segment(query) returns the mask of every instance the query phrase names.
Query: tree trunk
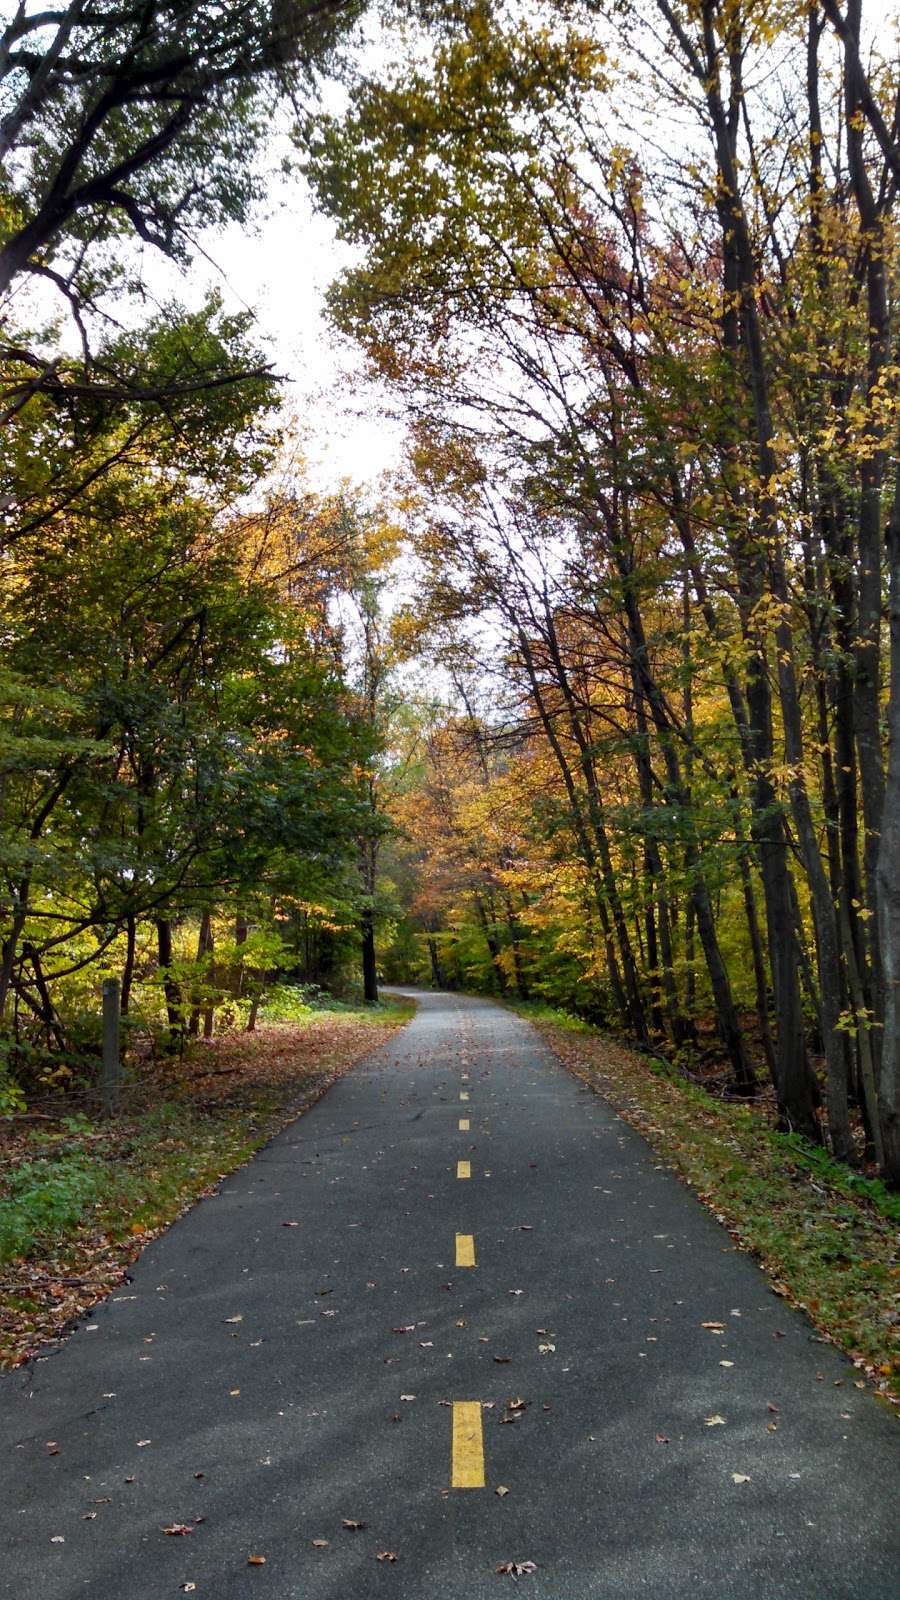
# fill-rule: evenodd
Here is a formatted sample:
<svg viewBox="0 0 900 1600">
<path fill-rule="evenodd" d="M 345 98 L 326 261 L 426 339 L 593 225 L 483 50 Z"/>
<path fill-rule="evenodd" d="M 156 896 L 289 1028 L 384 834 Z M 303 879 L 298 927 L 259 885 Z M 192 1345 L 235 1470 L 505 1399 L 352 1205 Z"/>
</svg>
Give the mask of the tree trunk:
<svg viewBox="0 0 900 1600">
<path fill-rule="evenodd" d="M 365 907 L 361 915 L 362 965 L 364 998 L 365 1004 L 376 1004 L 378 1000 L 377 971 L 374 926 L 374 910 L 370 907 Z"/>
<path fill-rule="evenodd" d="M 170 1034 L 170 1046 L 175 1049 L 180 1041 L 183 1031 L 182 998 L 180 986 L 171 974 L 173 958 L 172 925 L 168 919 L 157 919 L 156 926 L 157 932 L 159 968 L 163 975 L 163 983 Z"/>
<path fill-rule="evenodd" d="M 20 898 L 12 920 L 11 929 L 0 950 L 0 1022 L 4 1017 L 15 965 L 18 942 L 26 921 L 26 906 Z"/>
<path fill-rule="evenodd" d="M 134 974 L 136 957 L 136 918 L 130 914 L 126 919 L 126 955 L 121 982 L 120 1013 L 121 1017 L 127 1017 L 129 1011 L 130 997 Z"/>
<path fill-rule="evenodd" d="M 427 941 L 431 966 L 432 982 L 435 988 L 439 990 L 444 988 L 445 982 L 440 963 L 436 939 L 430 934 Z"/>
<path fill-rule="evenodd" d="M 863 856 L 873 952 L 876 1024 L 883 1020 L 884 1000 L 877 943 L 882 922 L 878 915 L 879 855 L 885 796 L 880 704 L 881 684 L 880 649 L 882 601 L 882 526 L 881 499 L 886 462 L 884 423 L 879 419 L 883 406 L 878 394 L 890 355 L 890 321 L 885 256 L 885 222 L 882 203 L 875 198 L 866 166 L 863 126 L 865 85 L 859 59 L 861 0 L 848 0 L 846 15 L 848 37 L 845 43 L 845 122 L 849 172 L 861 228 L 865 274 L 867 349 L 867 403 L 871 411 L 866 428 L 873 446 L 859 454 L 858 601 L 854 646 L 854 709 L 864 826 Z M 880 1030 L 877 1026 L 872 1038 L 877 1052 Z"/>
<path fill-rule="evenodd" d="M 501 949 L 492 909 L 490 915 L 480 895 L 475 894 L 474 901 L 477 915 L 480 923 L 491 962 L 492 973 L 496 981 L 501 996 L 507 993 L 507 983 L 500 959 Z"/>
<path fill-rule="evenodd" d="M 573 827 L 582 860 L 587 871 L 605 941 L 611 989 L 620 1018 L 626 1027 L 632 1024 L 633 1016 L 628 995 L 619 968 L 616 945 L 612 935 L 613 926 L 605 894 L 605 874 L 601 874 L 595 849 L 585 821 L 583 808 L 571 767 L 558 737 L 538 680 L 528 639 L 513 617 L 529 681 L 532 699 L 551 749 L 556 759 L 567 795 Z M 625 928 L 626 948 L 630 949 Z M 623 929 L 625 923 L 619 910 Z M 618 949 L 623 950 L 620 937 Z M 616 932 L 621 932 L 617 921 Z"/>
<path fill-rule="evenodd" d="M 557 681 L 566 709 L 569 728 L 577 749 L 586 792 L 587 808 L 602 876 L 603 894 L 609 908 L 621 962 L 630 1026 L 639 1043 L 649 1044 L 649 1037 L 642 993 L 627 924 L 616 880 L 605 822 L 603 799 L 591 748 L 580 719 L 577 704 L 562 657 L 550 608 L 545 598 L 544 621 L 547 632 L 547 642 Z M 519 634 L 520 644 L 526 650 L 532 684 L 536 684 L 530 649 L 521 628 Z"/>
<path fill-rule="evenodd" d="M 210 949 L 212 944 L 211 933 L 211 920 L 209 910 L 203 909 L 198 936 L 197 954 L 196 958 L 198 965 Z M 200 1029 L 201 1008 L 199 1000 L 192 1008 L 189 1025 L 189 1032 L 192 1037 L 198 1037 Z"/>
<path fill-rule="evenodd" d="M 516 992 L 519 999 L 525 1002 L 529 996 L 528 984 L 523 961 L 521 947 L 520 927 L 509 896 L 506 892 L 503 897 L 513 959 Z"/>
<path fill-rule="evenodd" d="M 881 955 L 884 975 L 884 1033 L 878 1089 L 885 1180 L 893 1187 L 900 1188 L 900 475 L 898 471 L 892 514 L 888 530 L 888 556 L 890 583 L 890 697 L 888 711 L 889 755 L 885 806 L 877 868 Z"/>
<path fill-rule="evenodd" d="M 764 952 L 749 861 L 745 850 L 741 848 L 738 858 L 754 975 L 757 1011 L 764 1054 L 772 1080 L 776 1082 L 776 1059 L 769 1018 L 768 987 Z"/>
<path fill-rule="evenodd" d="M 734 36 L 728 39 L 728 60 L 731 77 L 727 113 L 722 100 L 713 0 L 703 0 L 703 30 L 707 72 L 701 75 L 714 136 L 720 187 L 718 205 L 723 227 L 723 245 L 731 271 L 754 428 L 758 488 L 757 492 L 758 536 L 744 542 L 744 572 L 756 592 L 764 575 L 779 605 L 775 634 L 779 698 L 785 727 L 786 755 L 795 775 L 790 786 L 792 805 L 819 921 L 826 1009 L 826 1046 L 829 1070 L 829 1095 L 841 1137 L 841 1084 L 844 1051 L 836 1049 L 832 1012 L 840 992 L 835 921 L 811 823 L 802 772 L 802 735 L 779 525 L 779 510 L 773 489 L 778 473 L 765 353 L 758 311 L 755 256 L 742 200 L 735 151 L 739 109 L 742 103 L 740 21 L 735 17 Z M 769 912 L 769 943 L 777 1008 L 783 1011 L 779 1029 L 780 1092 L 784 1121 L 814 1140 L 821 1140 L 803 1042 L 792 923 L 793 901 L 781 840 L 775 848 L 764 838 L 761 823 L 776 796 L 760 767 L 756 785 L 756 829 Z M 747 689 L 751 721 L 771 751 L 771 717 L 765 656 L 760 647 Z M 760 539 L 766 552 L 766 574 L 760 574 Z M 774 824 L 774 810 L 764 824 L 767 830 Z"/>
</svg>

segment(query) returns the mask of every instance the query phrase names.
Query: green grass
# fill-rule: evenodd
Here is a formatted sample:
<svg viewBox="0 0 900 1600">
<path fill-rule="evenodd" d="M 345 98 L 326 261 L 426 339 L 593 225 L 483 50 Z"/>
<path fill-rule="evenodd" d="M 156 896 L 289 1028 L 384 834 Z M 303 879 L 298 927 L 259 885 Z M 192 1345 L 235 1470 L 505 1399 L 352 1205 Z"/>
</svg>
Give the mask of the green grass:
<svg viewBox="0 0 900 1600">
<path fill-rule="evenodd" d="M 104 1186 L 104 1172 L 82 1152 L 78 1151 L 54 1158 L 45 1155 L 19 1163 L 6 1177 L 3 1196 L 0 1200 L 0 1265 L 18 1255 L 29 1253 L 41 1240 L 51 1239 L 79 1225 L 87 1209 L 97 1204 Z"/>
<path fill-rule="evenodd" d="M 795 1135 L 779 1134 L 761 1112 L 715 1098 L 658 1062 L 621 1047 L 588 1025 L 544 1007 L 515 1007 L 541 1030 L 567 1066 L 605 1095 L 727 1226 L 740 1246 L 754 1254 L 772 1277 L 774 1291 L 807 1311 L 820 1330 L 855 1359 L 884 1393 L 900 1398 L 898 1334 L 900 1327 L 900 1196 L 890 1193 L 880 1181 L 858 1174 Z"/>
<path fill-rule="evenodd" d="M 43 1134 L 33 1139 L 40 1153 L 12 1165 L 0 1182 L 0 1266 L 17 1258 L 58 1252 L 83 1233 L 106 1235 L 113 1243 L 171 1221 L 194 1195 L 204 1190 L 224 1172 L 244 1161 L 265 1138 L 265 1132 L 248 1130 L 246 1113 L 223 1111 L 212 1115 L 191 1110 L 182 1103 L 172 1103 L 98 1131 L 57 1141 Z"/>
</svg>

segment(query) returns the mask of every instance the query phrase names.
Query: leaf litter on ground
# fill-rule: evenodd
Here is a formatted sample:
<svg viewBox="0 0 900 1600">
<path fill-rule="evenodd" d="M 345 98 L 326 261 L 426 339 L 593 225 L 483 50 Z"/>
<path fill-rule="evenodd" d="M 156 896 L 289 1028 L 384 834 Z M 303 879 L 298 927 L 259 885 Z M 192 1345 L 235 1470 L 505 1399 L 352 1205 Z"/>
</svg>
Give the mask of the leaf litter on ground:
<svg viewBox="0 0 900 1600">
<path fill-rule="evenodd" d="M 128 1269 L 143 1248 L 277 1132 L 310 1107 L 354 1063 L 408 1020 L 410 1007 L 397 1006 L 371 1016 L 357 1011 L 313 1013 L 304 1023 L 262 1025 L 253 1034 L 229 1033 L 194 1043 L 183 1058 L 141 1062 L 140 1085 L 129 1096 L 124 1114 L 95 1124 L 85 1116 L 86 1104 L 76 1097 L 55 1096 L 41 1103 L 41 1120 L 36 1125 L 30 1115 L 0 1122 L 0 1216 L 9 1200 L 9 1178 L 28 1162 L 90 1162 L 92 1192 L 75 1221 L 60 1230 L 39 1232 L 21 1248 L 3 1249 L 0 1228 L 0 1369 L 18 1366 L 74 1329 L 90 1308 L 130 1281 Z M 291 1218 L 281 1226 L 301 1226 Z"/>
</svg>

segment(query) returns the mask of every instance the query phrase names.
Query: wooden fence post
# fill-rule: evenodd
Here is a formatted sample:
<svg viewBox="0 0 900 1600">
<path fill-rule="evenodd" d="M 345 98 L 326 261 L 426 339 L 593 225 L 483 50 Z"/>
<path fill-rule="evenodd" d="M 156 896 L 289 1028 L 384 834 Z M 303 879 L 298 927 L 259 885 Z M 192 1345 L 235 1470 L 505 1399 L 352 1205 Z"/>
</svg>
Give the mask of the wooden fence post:
<svg viewBox="0 0 900 1600">
<path fill-rule="evenodd" d="M 119 1020 L 120 1016 L 120 981 L 116 978 L 107 978 L 102 983 L 103 1011 L 103 1034 L 101 1096 L 102 1115 L 113 1116 L 119 1109 L 120 1064 Z"/>
</svg>

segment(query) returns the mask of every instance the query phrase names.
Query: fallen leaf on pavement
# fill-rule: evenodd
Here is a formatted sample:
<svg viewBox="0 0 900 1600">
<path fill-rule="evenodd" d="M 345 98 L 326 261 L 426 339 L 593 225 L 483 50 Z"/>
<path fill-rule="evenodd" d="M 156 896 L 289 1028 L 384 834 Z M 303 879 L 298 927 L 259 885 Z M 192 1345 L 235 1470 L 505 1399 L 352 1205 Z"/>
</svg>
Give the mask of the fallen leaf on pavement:
<svg viewBox="0 0 900 1600">
<path fill-rule="evenodd" d="M 668 1437 L 658 1432 L 655 1437 L 655 1442 L 662 1444 L 669 1444 L 670 1440 Z"/>
<path fill-rule="evenodd" d="M 288 1228 L 295 1228 L 299 1226 L 299 1222 L 291 1220 L 286 1220 L 288 1221 L 283 1221 L 281 1225 Z"/>
<path fill-rule="evenodd" d="M 493 1358 L 494 1362 L 498 1364 L 507 1364 L 511 1362 L 511 1357 L 507 1355 L 501 1356 L 495 1355 Z"/>
<path fill-rule="evenodd" d="M 512 1576 L 515 1580 L 522 1575 L 530 1574 L 537 1570 L 536 1565 L 533 1561 L 508 1561 L 499 1564 L 495 1569 L 498 1574 Z"/>
<path fill-rule="evenodd" d="M 266 1564 L 266 1556 L 255 1554 L 251 1554 L 248 1558 L 247 1564 L 256 1566 L 260 1566 Z"/>
<path fill-rule="evenodd" d="M 243 1315 L 236 1315 L 225 1319 L 224 1320 L 226 1324 L 238 1324 L 243 1322 Z"/>
<path fill-rule="evenodd" d="M 329 1541 L 322 1539 L 313 1539 L 311 1542 L 313 1548 L 320 1549 L 328 1547 Z"/>
<path fill-rule="evenodd" d="M 411 1402 L 416 1400 L 416 1396 L 413 1394 L 400 1394 L 400 1401 Z"/>
<path fill-rule="evenodd" d="M 398 1558 L 395 1552 L 387 1550 L 376 1552 L 376 1558 L 379 1562 L 388 1563 L 392 1563 L 396 1562 Z"/>
<path fill-rule="evenodd" d="M 508 1486 L 500 1485 L 495 1490 L 495 1494 L 499 1497 L 505 1497 L 509 1492 Z"/>
<path fill-rule="evenodd" d="M 365 1529 L 367 1525 L 364 1521 L 343 1518 L 342 1521 L 342 1526 L 345 1530 L 354 1531 L 361 1531 Z"/>
<path fill-rule="evenodd" d="M 193 1530 L 190 1525 L 175 1523 L 163 1527 L 162 1531 L 169 1536 L 181 1536 L 190 1534 Z"/>
<path fill-rule="evenodd" d="M 736 1484 L 743 1484 L 751 1481 L 750 1476 L 742 1473 L 731 1473 L 732 1481 Z"/>
<path fill-rule="evenodd" d="M 705 1321 L 701 1323 L 701 1327 L 708 1330 L 722 1332 L 725 1328 L 725 1324 L 718 1321 Z"/>
<path fill-rule="evenodd" d="M 725 1425 L 726 1419 L 718 1414 L 714 1414 L 703 1419 L 707 1427 L 713 1427 L 721 1425 Z"/>
</svg>

